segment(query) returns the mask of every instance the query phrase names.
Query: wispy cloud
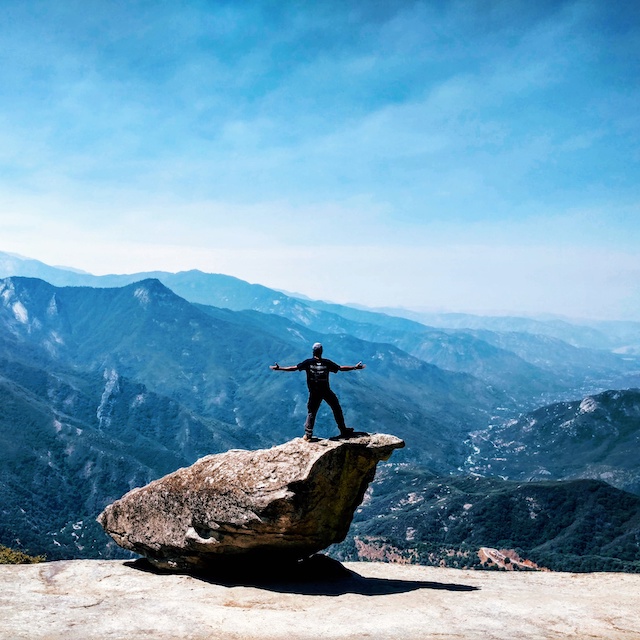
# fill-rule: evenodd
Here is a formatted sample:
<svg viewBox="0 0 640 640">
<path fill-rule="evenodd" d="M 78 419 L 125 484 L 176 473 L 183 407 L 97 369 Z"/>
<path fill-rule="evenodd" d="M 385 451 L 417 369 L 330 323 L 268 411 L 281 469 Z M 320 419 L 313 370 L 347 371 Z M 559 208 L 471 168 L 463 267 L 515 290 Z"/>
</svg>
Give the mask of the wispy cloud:
<svg viewBox="0 0 640 640">
<path fill-rule="evenodd" d="M 37 256 L 61 263 L 76 250 L 80 267 L 104 272 L 169 267 L 229 268 L 233 274 L 284 288 L 304 290 L 304 267 L 285 267 L 311 251 L 334 260 L 319 294 L 363 301 L 406 290 L 405 304 L 440 300 L 453 308 L 498 290 L 516 304 L 515 287 L 531 292 L 544 281 L 548 295 L 530 296 L 540 306 L 560 308 L 571 295 L 555 296 L 553 277 L 527 277 L 538 259 L 537 274 L 556 268 L 579 287 L 579 276 L 612 295 L 613 266 L 608 286 L 593 274 L 584 258 L 590 250 L 606 264 L 619 266 L 620 280 L 631 282 L 633 247 L 638 240 L 640 97 L 640 11 L 632 3 L 496 1 L 367 3 L 229 2 L 88 2 L 24 3 L 11 0 L 3 5 L 5 19 L 0 31 L 0 223 L 5 249 Z M 438 262 L 441 267 L 440 289 L 422 286 Z M 492 246 L 501 266 L 482 278 Z M 514 256 L 527 254 L 526 270 Z M 518 282 L 504 272 L 523 272 Z M 563 246 L 567 260 L 553 258 Z M 269 254 L 276 246 L 281 260 Z"/>
</svg>

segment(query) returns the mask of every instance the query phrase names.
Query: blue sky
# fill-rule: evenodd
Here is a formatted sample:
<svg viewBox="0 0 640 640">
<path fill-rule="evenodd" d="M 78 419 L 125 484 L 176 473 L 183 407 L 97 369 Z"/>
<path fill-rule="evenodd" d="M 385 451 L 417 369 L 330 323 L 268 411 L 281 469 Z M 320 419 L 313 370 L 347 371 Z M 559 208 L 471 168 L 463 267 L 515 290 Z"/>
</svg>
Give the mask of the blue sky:
<svg viewBox="0 0 640 640">
<path fill-rule="evenodd" d="M 600 1 L 302 2 L 143 1 L 0 1 L 0 250 L 99 273 L 201 269 L 337 302 L 485 313 L 558 314 L 575 317 L 640 319 L 640 3 Z"/>
</svg>

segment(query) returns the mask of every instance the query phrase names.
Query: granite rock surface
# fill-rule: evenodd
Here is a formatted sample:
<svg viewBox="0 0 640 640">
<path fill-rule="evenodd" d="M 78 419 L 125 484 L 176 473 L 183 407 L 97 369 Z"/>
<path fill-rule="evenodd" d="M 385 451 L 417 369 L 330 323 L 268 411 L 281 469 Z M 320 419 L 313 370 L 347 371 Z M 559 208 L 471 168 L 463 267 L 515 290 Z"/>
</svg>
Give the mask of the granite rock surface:
<svg viewBox="0 0 640 640">
<path fill-rule="evenodd" d="M 299 438 L 279 446 L 262 450 L 234 450 L 202 458 L 189 467 L 178 470 L 143 487 L 134 489 L 107 507 L 98 518 L 106 532 L 122 547 L 144 556 L 159 568 L 181 570 L 208 570 L 225 567 L 252 566 L 276 567 L 284 562 L 303 559 L 345 538 L 354 514 L 374 476 L 377 463 L 390 457 L 393 451 L 404 446 L 404 442 L 394 436 L 382 434 L 364 435 L 345 440 L 321 440 L 309 443 Z"/>
<path fill-rule="evenodd" d="M 640 575 L 635 574 L 467 571 L 410 565 L 346 562 L 347 576 L 308 575 L 304 581 L 274 580 L 262 583 L 223 583 L 183 574 L 158 574 L 138 570 L 128 561 L 73 560 L 30 565 L 0 565 L 0 640 L 126 640 L 147 638 L 155 640 L 291 640 L 339 639 L 344 640 L 457 640 L 568 639 L 637 640 L 640 636 Z"/>
</svg>

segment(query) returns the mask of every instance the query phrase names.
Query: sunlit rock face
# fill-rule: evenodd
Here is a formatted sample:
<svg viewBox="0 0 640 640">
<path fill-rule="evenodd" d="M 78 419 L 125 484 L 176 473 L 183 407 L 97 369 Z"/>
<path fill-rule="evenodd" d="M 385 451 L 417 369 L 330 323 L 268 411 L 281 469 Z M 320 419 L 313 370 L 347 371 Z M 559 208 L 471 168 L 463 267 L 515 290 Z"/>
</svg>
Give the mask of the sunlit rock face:
<svg viewBox="0 0 640 640">
<path fill-rule="evenodd" d="M 210 569 L 235 563 L 269 564 L 305 558 L 345 538 L 354 514 L 374 476 L 377 463 L 390 457 L 393 450 L 405 446 L 403 441 L 391 435 L 376 434 L 359 436 L 348 440 L 322 440 L 310 443 L 299 439 L 265 450 L 235 450 L 202 458 L 189 467 L 178 470 L 143 487 L 135 489 L 107 507 L 98 518 L 107 533 L 122 547 L 144 556 L 158 567 L 169 569 Z"/>
</svg>

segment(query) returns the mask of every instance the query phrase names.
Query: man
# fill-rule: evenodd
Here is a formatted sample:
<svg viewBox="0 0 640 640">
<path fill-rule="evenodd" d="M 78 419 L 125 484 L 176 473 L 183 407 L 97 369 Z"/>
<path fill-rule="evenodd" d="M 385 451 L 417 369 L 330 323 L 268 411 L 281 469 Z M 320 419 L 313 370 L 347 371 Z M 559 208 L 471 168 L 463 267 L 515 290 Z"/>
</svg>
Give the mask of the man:
<svg viewBox="0 0 640 640">
<path fill-rule="evenodd" d="M 330 389 L 329 380 L 329 374 L 341 371 L 350 371 L 364 369 L 365 365 L 360 362 L 353 366 L 341 366 L 330 360 L 322 357 L 323 349 L 321 343 L 315 343 L 312 348 L 313 357 L 303 361 L 297 365 L 282 367 L 277 363 L 269 368 L 279 371 L 305 371 L 307 376 L 307 384 L 309 392 L 307 407 L 308 411 L 305 426 L 304 441 L 311 441 L 313 436 L 313 430 L 317 413 L 322 401 L 326 401 L 331 408 L 340 432 L 340 437 L 351 437 L 355 431 L 351 428 L 347 428 L 339 401 L 335 393 Z"/>
</svg>

